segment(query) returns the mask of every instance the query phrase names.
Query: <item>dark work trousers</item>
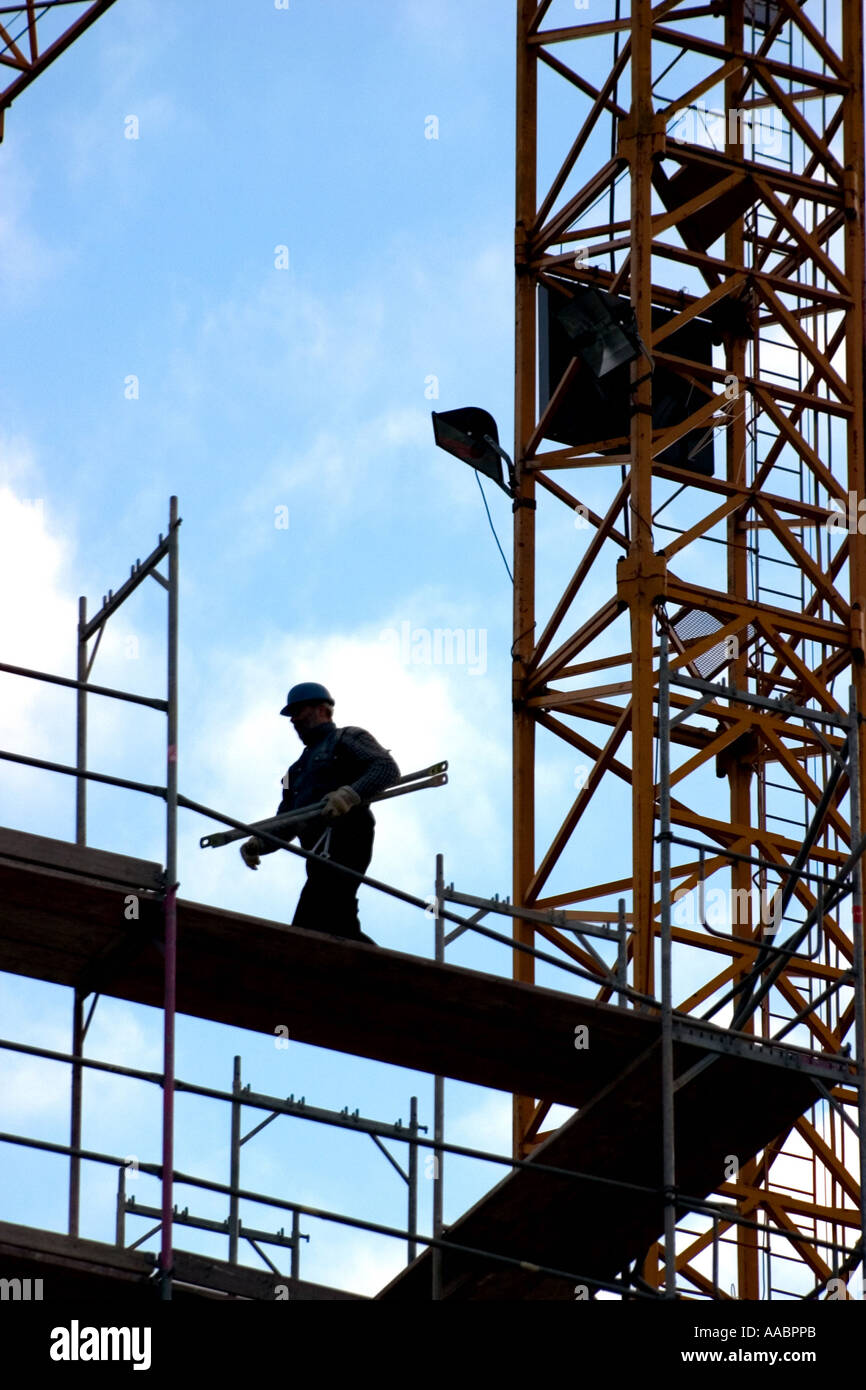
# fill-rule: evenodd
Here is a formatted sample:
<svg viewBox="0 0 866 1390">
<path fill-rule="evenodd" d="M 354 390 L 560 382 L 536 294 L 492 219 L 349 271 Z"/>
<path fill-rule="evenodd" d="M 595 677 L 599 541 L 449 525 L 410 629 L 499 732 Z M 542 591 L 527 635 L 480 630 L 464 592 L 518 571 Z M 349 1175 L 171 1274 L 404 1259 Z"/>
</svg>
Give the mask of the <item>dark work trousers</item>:
<svg viewBox="0 0 866 1390">
<path fill-rule="evenodd" d="M 357 939 L 360 934 L 357 899 L 358 880 L 330 868 L 328 864 L 317 860 L 307 860 L 307 881 L 301 893 L 292 925 Z M 365 873 L 372 856 L 375 820 L 368 808 L 356 808 L 331 822 L 329 853 L 330 860 Z M 326 823 L 319 820 L 314 831 L 304 833 L 302 843 L 304 848 L 313 849 L 324 831 Z"/>
</svg>

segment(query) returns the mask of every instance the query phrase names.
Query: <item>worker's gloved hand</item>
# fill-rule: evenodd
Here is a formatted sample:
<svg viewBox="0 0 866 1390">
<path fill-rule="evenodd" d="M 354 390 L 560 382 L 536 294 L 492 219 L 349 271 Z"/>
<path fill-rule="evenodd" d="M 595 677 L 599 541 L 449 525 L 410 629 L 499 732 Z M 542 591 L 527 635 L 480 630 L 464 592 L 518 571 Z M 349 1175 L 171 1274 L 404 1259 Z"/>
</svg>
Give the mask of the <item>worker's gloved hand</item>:
<svg viewBox="0 0 866 1390">
<path fill-rule="evenodd" d="M 323 814 L 331 818 L 335 818 L 344 814 L 360 803 L 361 798 L 353 788 L 347 785 L 329 793 L 325 797 L 323 803 Z"/>
<path fill-rule="evenodd" d="M 252 837 L 240 846 L 240 852 L 241 856 L 248 868 L 254 870 L 258 868 L 260 861 L 259 855 L 261 854 L 263 848 L 260 841 L 256 837 Z"/>
</svg>

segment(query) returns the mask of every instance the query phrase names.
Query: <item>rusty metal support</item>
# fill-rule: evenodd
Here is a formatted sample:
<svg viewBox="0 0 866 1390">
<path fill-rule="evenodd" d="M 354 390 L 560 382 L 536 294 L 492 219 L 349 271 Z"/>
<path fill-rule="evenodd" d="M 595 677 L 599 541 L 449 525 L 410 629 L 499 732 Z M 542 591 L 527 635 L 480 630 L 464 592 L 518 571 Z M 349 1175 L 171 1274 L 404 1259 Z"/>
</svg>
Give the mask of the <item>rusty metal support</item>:
<svg viewBox="0 0 866 1390">
<path fill-rule="evenodd" d="M 859 709 L 866 709 L 866 524 L 863 39 L 862 5 L 841 5 L 841 30 L 827 26 L 818 0 L 763 9 L 739 0 L 712 9 L 624 0 L 609 23 L 588 15 L 566 27 L 545 27 L 550 5 L 519 1 L 518 10 L 515 454 L 524 502 L 515 513 L 514 714 L 514 903 L 527 908 L 596 910 L 612 922 L 619 897 L 630 895 L 630 982 L 637 1004 L 652 1008 L 661 908 L 651 856 L 658 812 L 655 758 L 659 733 L 652 611 L 661 601 L 672 674 L 724 682 L 743 697 L 693 698 L 674 682 L 670 738 L 670 819 L 681 839 L 703 846 L 728 914 L 723 924 L 671 923 L 673 962 L 689 963 L 689 1011 L 736 992 L 756 963 L 747 943 L 769 940 L 761 897 L 798 870 L 784 910 L 800 922 L 815 910 L 815 876 L 833 879 L 852 848 L 851 821 L 866 824 L 864 786 L 855 816 L 827 777 L 843 742 L 837 730 L 822 729 L 809 712 L 840 715 L 839 680 L 852 679 Z M 854 1027 L 854 1004 L 843 997 L 855 943 L 837 904 L 820 922 L 822 946 L 814 961 L 787 960 L 748 1027 L 767 1038 L 790 1022 L 817 1052 L 841 1051 Z M 630 302 L 641 352 L 630 364 L 630 397 L 582 364 L 580 340 L 535 394 L 543 337 L 535 306 L 541 285 L 560 304 L 594 289 Z M 591 758 L 589 777 L 573 804 L 557 808 L 551 840 L 535 844 L 534 723 Z M 535 615 L 535 492 L 540 506 L 580 508 L 589 534 L 582 554 L 565 565 L 568 583 Z M 781 1146 L 738 1158 L 741 1211 L 760 1209 L 769 1231 L 791 1239 L 775 1199 L 774 1165 Z M 826 1143 L 815 1115 L 801 1130 L 813 1160 L 815 1213 L 852 1160 Z M 632 825 L 617 824 L 603 872 L 582 852 L 585 832 L 620 798 L 626 783 Z M 767 1295 L 760 1278 L 759 1222 L 736 1233 L 737 1294 L 745 1300 Z M 545 1098 L 514 1098 L 514 1152 L 526 1154 L 535 1144 Z M 602 439 L 579 433 L 580 418 L 608 388 L 620 404 Z M 564 102 L 545 105 L 548 86 L 567 83 L 575 127 L 563 121 Z M 675 862 L 672 880 L 688 895 L 696 874 Z M 643 1277 L 658 1287 L 665 1281 L 653 1249 Z M 819 810 L 820 832 L 803 856 L 803 836 Z M 859 766 L 866 766 L 866 731 L 859 725 Z M 514 933 L 528 943 L 534 926 L 525 919 Z M 514 961 L 517 978 L 531 979 L 530 964 Z M 537 63 L 546 71 L 539 104 Z M 528 645 L 538 617 L 535 657 Z"/>
<path fill-rule="evenodd" d="M 514 451 L 517 495 L 514 506 L 514 603 L 512 661 L 513 742 L 513 900 L 516 905 L 531 906 L 526 894 L 535 870 L 534 779 L 535 727 L 533 715 L 526 705 L 528 664 L 533 650 L 535 622 L 535 480 L 528 468 L 526 450 L 535 428 L 536 281 L 530 272 L 531 240 L 536 220 L 537 56 L 528 39 L 537 9 L 536 0 L 518 0 L 517 13 L 516 175 L 515 248 L 516 292 L 515 309 L 515 408 Z M 535 1109 L 535 1097 L 514 1096 L 513 1148 L 516 1158 L 527 1155 L 525 1140 Z M 529 983 L 535 979 L 533 958 L 520 951 L 514 953 L 513 978 Z M 534 942 L 534 929 L 529 922 L 514 920 L 514 939 L 530 947 Z"/>
<path fill-rule="evenodd" d="M 5 111 L 23 91 L 113 4 L 115 0 L 96 0 L 82 13 L 77 13 L 73 21 L 60 36 L 40 51 L 39 36 L 39 21 L 60 7 L 57 0 L 22 0 L 21 4 L 3 7 L 0 17 L 0 58 L 3 64 L 2 71 L 19 74 L 10 78 L 0 90 L 0 141 L 3 137 Z M 26 40 L 17 27 L 26 17 Z M 58 0 L 66 4 L 69 0 Z"/>
</svg>

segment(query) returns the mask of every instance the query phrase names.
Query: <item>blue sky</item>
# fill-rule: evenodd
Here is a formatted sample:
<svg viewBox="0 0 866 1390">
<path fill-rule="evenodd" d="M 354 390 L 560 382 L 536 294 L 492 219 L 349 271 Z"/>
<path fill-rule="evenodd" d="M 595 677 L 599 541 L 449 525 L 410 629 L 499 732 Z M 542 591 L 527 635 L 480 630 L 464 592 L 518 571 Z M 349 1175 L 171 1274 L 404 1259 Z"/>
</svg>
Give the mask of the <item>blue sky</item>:
<svg viewBox="0 0 866 1390">
<path fill-rule="evenodd" d="M 3 617 L 4 660 L 72 673 L 77 594 L 86 593 L 91 612 L 165 530 L 169 494 L 178 493 L 182 516 L 180 783 L 186 795 L 251 818 L 274 810 L 282 773 L 301 748 L 278 708 L 294 680 L 322 679 L 335 691 L 337 720 L 368 726 L 407 770 L 448 757 L 451 786 L 382 809 L 373 872 L 427 897 L 437 852 L 467 892 L 510 892 L 510 587 L 470 471 L 433 448 L 429 409 L 478 402 L 495 412 L 510 448 L 513 26 L 508 4 L 327 4 L 172 5 L 122 0 L 12 106 L 0 155 L 5 194 L 0 230 L 0 276 L 6 335 L 0 454 L 7 591 L 27 596 Z M 254 1089 L 405 1123 L 412 1093 L 431 1124 L 432 1078 L 235 1030 L 179 1020 L 178 1076 L 228 1090 L 236 1052 Z M 402 1184 L 368 1139 L 281 1120 L 244 1148 L 243 1181 L 252 1188 L 398 1225 L 406 1218 Z M 302 881 L 302 866 L 284 854 L 250 875 L 233 848 L 204 853 L 196 845 L 207 824 L 181 817 L 181 895 L 287 921 Z M 163 691 L 164 594 L 149 583 L 107 628 L 93 679 L 150 693 Z M 142 1084 L 87 1077 L 84 1144 L 159 1160 L 159 1092 Z M 401 1265 L 403 1247 L 314 1221 L 300 1267 L 307 1277 L 371 1293 Z M 4 680 L 3 746 L 63 761 L 74 758 L 74 702 L 67 694 Z M 165 729 L 158 714 L 92 703 L 90 766 L 158 782 Z M 59 1141 L 67 1140 L 67 1069 L 3 1054 L 8 1128 Z M 65 1212 L 64 1162 L 4 1149 L 3 1217 L 61 1230 Z M 0 979 L 5 1035 L 46 1047 L 69 1047 L 71 993 L 8 975 Z M 73 790 L 65 779 L 5 768 L 0 823 L 73 839 Z M 116 790 L 91 791 L 89 843 L 162 861 L 160 807 Z M 159 1069 L 161 1015 L 104 998 L 88 1036 L 89 1055 Z M 228 1180 L 228 1111 L 215 1103 L 178 1099 L 177 1167 Z M 511 1107 L 506 1096 L 448 1083 L 448 1137 L 507 1150 Z M 453 628 L 472 634 L 474 661 L 460 666 L 406 664 L 385 632 Z M 365 894 L 363 924 L 382 944 L 430 954 L 431 919 Z M 85 1167 L 82 1233 L 112 1239 L 114 1174 Z M 500 1173 L 456 1162 L 448 1171 L 449 1220 Z M 510 973 L 508 953 L 463 938 L 453 958 Z M 224 1217 L 221 1200 L 180 1189 L 177 1200 L 203 1216 Z M 227 1242 L 186 1231 L 178 1242 L 224 1256 Z M 511 512 L 500 493 L 489 504 L 508 551 Z M 285 1224 L 284 1215 L 256 1208 L 241 1215 L 260 1228 Z M 138 1200 L 157 1203 L 156 1184 L 140 1178 Z M 429 1183 L 422 1183 L 422 1220 L 429 1220 Z"/>
<path fill-rule="evenodd" d="M 290 5 L 121 0 L 12 106 L 0 152 L 0 298 L 6 346 L 0 392 L 0 570 L 9 602 L 0 620 L 3 660 L 73 674 L 78 594 L 94 609 L 165 530 L 170 493 L 182 509 L 180 789 L 201 802 L 253 819 L 275 809 L 281 775 L 301 748 L 278 708 L 295 680 L 322 679 L 335 693 L 337 722 L 365 725 L 391 750 L 404 771 L 447 757 L 451 784 L 381 808 L 373 874 L 427 897 L 438 850 L 458 888 L 480 894 L 510 893 L 511 590 L 470 471 L 433 447 L 429 410 L 476 403 L 492 411 L 510 450 L 513 352 L 513 6 L 510 0 L 291 0 Z M 228 1089 L 236 1052 L 253 1089 L 395 1121 L 418 1094 L 422 1123 L 432 1124 L 432 1078 L 255 1034 L 179 1019 L 177 1072 L 183 1079 Z M 368 1140 L 281 1119 L 245 1147 L 241 1179 L 251 1188 L 399 1226 L 406 1214 L 400 1181 Z M 249 874 L 234 849 L 199 851 L 204 822 L 181 815 L 181 896 L 288 921 L 304 875 L 299 862 L 281 854 Z M 99 683 L 163 693 L 165 595 L 151 583 L 109 625 L 93 673 Z M 88 1147 L 159 1160 L 159 1092 L 142 1084 L 88 1076 L 83 1140 Z M 308 1278 L 371 1294 L 401 1267 L 402 1246 L 306 1220 L 301 1272 Z M 158 714 L 91 701 L 90 766 L 154 783 L 162 777 L 164 726 Z M 3 677 L 2 745 L 46 759 L 74 760 L 74 698 Z M 8 1128 L 63 1142 L 68 1136 L 66 1068 L 1 1055 Z M 569 847 L 549 889 L 628 870 L 627 791 L 614 782 Z M 0 824 L 71 840 L 75 832 L 69 780 L 6 766 L 0 786 Z M 0 1217 L 62 1230 L 65 1213 L 65 1164 L 6 1148 Z M 4 1035 L 59 1050 L 70 1046 L 71 993 L 6 974 L 0 983 Z M 161 809 L 120 791 L 91 789 L 89 843 L 162 861 Z M 151 1070 L 161 1065 L 159 1012 L 102 999 L 87 1042 L 90 1055 Z M 179 1097 L 176 1166 L 228 1181 L 228 1109 Z M 538 616 L 544 619 L 590 535 L 563 506 L 539 506 Z M 447 1137 L 505 1152 L 510 1145 L 510 1097 L 448 1082 Z M 575 796 L 578 756 L 542 732 L 538 739 L 539 837 L 557 826 Z M 383 945 L 431 955 L 431 919 L 363 891 L 363 926 Z M 476 658 L 454 665 L 406 661 L 388 632 L 463 631 Z M 569 146 L 586 106 L 542 74 L 542 100 L 559 133 L 541 148 L 540 185 Z M 114 1175 L 86 1168 L 82 1233 L 112 1239 Z M 447 1165 L 446 1220 L 454 1219 L 500 1172 L 457 1160 Z M 466 934 L 450 953 L 456 962 L 510 974 L 509 953 Z M 707 544 L 682 557 L 679 572 L 725 588 L 721 547 Z M 609 505 L 610 469 L 582 472 L 579 496 L 602 512 Z M 177 1200 L 202 1216 L 224 1218 L 222 1200 L 180 1189 Z M 489 486 L 491 515 L 510 555 L 511 507 Z M 580 602 L 599 604 L 611 591 L 613 552 Z M 595 647 L 600 656 L 629 649 L 624 617 Z M 226 1241 L 181 1231 L 178 1243 L 225 1257 Z M 241 1217 L 259 1228 L 286 1224 L 283 1214 L 251 1207 Z M 587 70 L 603 72 L 609 50 L 587 46 Z M 667 513 L 681 527 L 695 519 L 687 497 Z M 555 0 L 548 23 L 573 21 L 575 6 Z M 157 1185 L 142 1177 L 138 1198 L 156 1205 Z M 599 163 L 609 154 L 601 131 L 587 151 Z M 566 976 L 540 967 L 539 980 L 569 988 Z M 707 775 L 706 793 L 725 815 L 717 782 Z M 429 1221 L 431 1184 L 422 1181 L 422 1220 Z"/>
</svg>

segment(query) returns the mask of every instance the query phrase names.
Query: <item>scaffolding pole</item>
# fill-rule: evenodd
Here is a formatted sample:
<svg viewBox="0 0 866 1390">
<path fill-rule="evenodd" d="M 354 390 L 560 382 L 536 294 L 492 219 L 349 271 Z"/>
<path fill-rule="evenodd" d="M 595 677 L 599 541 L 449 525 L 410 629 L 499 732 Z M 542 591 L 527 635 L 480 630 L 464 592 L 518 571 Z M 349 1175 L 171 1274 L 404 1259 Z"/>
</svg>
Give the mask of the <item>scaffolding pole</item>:
<svg viewBox="0 0 866 1390">
<path fill-rule="evenodd" d="M 864 959 L 862 857 L 859 853 L 853 865 L 852 944 L 855 1020 L 855 1048 L 858 1078 L 858 1138 L 860 1189 L 860 1205 L 862 1254 L 866 1258 L 866 996 L 863 991 L 866 966 Z M 852 684 L 850 688 L 848 750 L 851 833 L 852 848 L 859 845 L 861 833 L 860 818 L 859 713 L 857 707 L 856 687 Z M 866 1302 L 866 1262 L 862 1273 L 863 1297 Z"/>
<path fill-rule="evenodd" d="M 71 1102 L 70 1145 L 73 1150 L 80 1148 L 82 1132 L 82 1111 L 83 1069 L 80 1062 L 73 1062 L 71 1078 Z M 68 1228 L 70 1236 L 77 1237 L 79 1233 L 80 1193 L 80 1159 L 74 1154 L 70 1159 Z M 82 1056 L 84 1039 L 83 1020 L 84 998 L 80 990 L 76 989 L 74 993 L 73 1010 L 72 1049 L 74 1057 Z"/>
<path fill-rule="evenodd" d="M 230 1151 L 230 1182 L 233 1192 L 230 1202 L 229 1223 L 229 1262 L 236 1265 L 238 1258 L 239 1220 L 239 1205 L 235 1191 L 239 1186 L 240 1176 L 241 1116 L 241 1056 L 235 1056 L 233 1066 Z"/>
<path fill-rule="evenodd" d="M 76 739 L 76 765 L 80 772 L 85 772 L 87 761 L 87 692 L 84 688 L 88 675 L 86 623 L 87 619 L 87 596 L 79 596 L 77 643 Z M 73 1064 L 70 1103 L 70 1144 L 73 1149 L 80 1148 L 82 1133 L 83 1093 L 83 1074 L 80 1064 Z M 80 1203 L 80 1160 L 74 1156 L 70 1159 L 68 1228 L 71 1237 L 79 1234 Z M 76 801 L 75 806 L 76 844 L 86 846 L 86 814 L 87 780 L 82 776 L 76 779 Z M 76 988 L 73 1003 L 72 1050 L 74 1055 L 79 1056 L 83 1051 L 83 998 Z"/>
<path fill-rule="evenodd" d="M 445 935 L 443 906 L 444 894 L 444 855 L 436 854 L 435 896 L 435 958 L 437 963 L 444 963 Z M 433 1236 L 436 1241 L 441 1241 L 443 1229 L 444 1193 L 444 1152 L 437 1147 L 433 1162 Z M 444 1078 L 437 1074 L 434 1079 L 434 1142 L 440 1146 L 444 1138 Z M 431 1258 L 432 1300 L 437 1301 L 442 1299 L 442 1249 L 438 1244 L 433 1246 Z"/>
<path fill-rule="evenodd" d="M 413 1137 L 408 1150 L 408 1220 L 407 1225 L 409 1236 L 407 1247 L 407 1259 L 410 1264 L 416 1257 L 417 1252 L 418 1210 L 418 1146 L 416 1140 L 419 1128 L 418 1119 L 418 1097 L 412 1096 L 410 1102 L 410 1131 Z"/>
<path fill-rule="evenodd" d="M 672 957 L 670 902 L 671 894 L 669 689 L 668 638 L 663 630 L 660 637 L 658 734 L 659 740 L 660 828 L 661 966 L 662 1036 L 661 1040 L 662 1122 L 664 1208 L 665 1294 L 668 1299 L 676 1298 L 676 1185 L 673 1050 Z"/>
<path fill-rule="evenodd" d="M 170 500 L 170 516 L 168 550 L 167 737 L 166 760 L 166 875 L 164 909 L 164 1051 L 163 1082 L 162 1205 L 160 1271 L 160 1292 L 162 1301 L 171 1300 L 173 1263 L 172 1228 L 174 1141 L 174 1100 L 177 921 L 176 903 L 177 887 L 177 817 L 178 801 L 177 768 L 178 712 L 178 499 L 173 495 Z"/>
</svg>

